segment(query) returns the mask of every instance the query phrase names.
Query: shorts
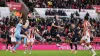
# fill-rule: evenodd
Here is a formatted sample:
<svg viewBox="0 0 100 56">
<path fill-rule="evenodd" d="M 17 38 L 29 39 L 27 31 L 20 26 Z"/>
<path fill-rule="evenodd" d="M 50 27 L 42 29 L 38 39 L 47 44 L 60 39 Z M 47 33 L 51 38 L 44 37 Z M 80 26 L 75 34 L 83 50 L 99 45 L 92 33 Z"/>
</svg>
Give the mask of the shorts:
<svg viewBox="0 0 100 56">
<path fill-rule="evenodd" d="M 92 42 L 90 41 L 90 37 L 88 36 L 83 36 L 81 40 L 83 40 L 87 43 L 88 43 Z"/>
<path fill-rule="evenodd" d="M 90 37 L 90 35 L 88 31 L 86 31 L 86 35 L 82 37 L 81 41 L 82 40 L 83 40 L 87 43 L 90 43 L 91 42 Z"/>
<path fill-rule="evenodd" d="M 54 39 L 56 37 L 57 33 L 58 32 L 51 32 L 51 35 Z"/>
<path fill-rule="evenodd" d="M 27 37 L 27 42 L 34 42 L 36 40 L 34 38 L 30 38 L 29 40 Z"/>
<path fill-rule="evenodd" d="M 7 38 L 7 44 L 11 44 L 11 38 Z"/>
<path fill-rule="evenodd" d="M 27 28 L 22 28 L 25 30 L 23 31 L 28 31 L 29 27 L 29 25 Z"/>
<path fill-rule="evenodd" d="M 21 37 L 22 39 L 21 34 L 15 34 L 16 42 L 17 42 L 21 41 Z"/>
<path fill-rule="evenodd" d="M 16 42 L 16 38 L 12 36 L 10 36 L 11 38 L 11 42 Z"/>
<path fill-rule="evenodd" d="M 73 38 L 69 38 L 67 39 L 71 41 L 69 42 L 76 43 L 78 42 L 78 37 L 71 37 Z"/>
<path fill-rule="evenodd" d="M 27 27 L 25 30 L 24 28 L 25 32 L 28 31 L 29 31 Z"/>
</svg>

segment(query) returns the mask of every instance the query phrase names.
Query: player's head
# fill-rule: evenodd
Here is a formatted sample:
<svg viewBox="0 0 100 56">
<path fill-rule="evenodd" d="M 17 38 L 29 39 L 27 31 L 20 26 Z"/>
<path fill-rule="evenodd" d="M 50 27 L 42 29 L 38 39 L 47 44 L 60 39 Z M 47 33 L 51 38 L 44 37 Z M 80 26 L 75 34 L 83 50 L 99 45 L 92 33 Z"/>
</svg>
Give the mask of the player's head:
<svg viewBox="0 0 100 56">
<path fill-rule="evenodd" d="M 89 17 L 88 19 L 88 16 L 85 16 L 84 20 L 87 21 L 88 21 Z"/>
<path fill-rule="evenodd" d="M 59 18 L 59 16 L 57 15 L 55 15 L 55 19 L 58 20 Z"/>
</svg>

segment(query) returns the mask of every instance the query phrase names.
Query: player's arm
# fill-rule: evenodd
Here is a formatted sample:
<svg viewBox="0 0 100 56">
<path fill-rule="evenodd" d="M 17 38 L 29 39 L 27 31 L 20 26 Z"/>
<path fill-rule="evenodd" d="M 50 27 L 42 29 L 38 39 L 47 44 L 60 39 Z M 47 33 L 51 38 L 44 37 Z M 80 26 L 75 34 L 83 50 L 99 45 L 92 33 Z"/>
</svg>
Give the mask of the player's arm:
<svg viewBox="0 0 100 56">
<path fill-rule="evenodd" d="M 57 26 L 53 23 L 52 22 L 52 26 L 59 28 L 63 28 L 64 27 Z"/>
<path fill-rule="evenodd" d="M 25 28 L 29 27 L 26 25 L 21 26 L 24 28 Z"/>
<path fill-rule="evenodd" d="M 37 33 L 40 34 L 41 34 L 39 30 L 40 29 L 36 29 Z"/>
<path fill-rule="evenodd" d="M 59 28 L 59 26 L 57 26 L 53 23 L 52 22 L 52 26 Z"/>
<path fill-rule="evenodd" d="M 23 28 L 27 28 L 29 25 L 29 21 L 27 19 L 25 25 L 23 25 Z"/>
<path fill-rule="evenodd" d="M 86 32 L 86 28 L 84 26 L 82 34 L 83 36 Z"/>
<path fill-rule="evenodd" d="M 90 25 L 89 24 L 89 29 L 92 30 L 94 28 Z"/>
<path fill-rule="evenodd" d="M 82 34 L 83 36 L 86 32 L 87 29 L 86 26 L 87 28 L 86 23 L 84 23 L 83 26 L 83 30 Z"/>
<path fill-rule="evenodd" d="M 43 36 L 46 31 L 45 29 L 42 33 Z"/>
<path fill-rule="evenodd" d="M 71 37 L 72 37 L 72 33 L 70 32 L 67 34 Z"/>
<path fill-rule="evenodd" d="M 16 29 L 15 27 L 14 30 L 14 34 L 16 30 Z"/>
<path fill-rule="evenodd" d="M 28 28 L 29 24 L 29 21 L 27 19 L 25 24 Z"/>
<path fill-rule="evenodd" d="M 27 26 L 25 25 L 23 25 L 23 28 L 27 28 Z"/>
</svg>

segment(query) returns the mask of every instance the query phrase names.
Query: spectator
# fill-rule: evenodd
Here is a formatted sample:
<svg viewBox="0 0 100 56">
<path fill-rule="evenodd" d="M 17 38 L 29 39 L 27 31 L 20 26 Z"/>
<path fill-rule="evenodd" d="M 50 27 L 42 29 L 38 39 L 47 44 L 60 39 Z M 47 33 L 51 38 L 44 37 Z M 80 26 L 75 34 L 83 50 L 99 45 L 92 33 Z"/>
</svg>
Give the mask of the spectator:
<svg viewBox="0 0 100 56">
<path fill-rule="evenodd" d="M 51 1 L 48 1 L 48 8 L 52 8 L 53 5 Z"/>
<path fill-rule="evenodd" d="M 100 5 L 100 1 L 98 0 L 38 0 L 34 1 L 30 0 L 23 0 L 29 8 L 31 7 L 35 8 L 33 7 L 40 8 L 61 8 L 74 9 L 92 9 L 92 6 L 90 5 Z"/>
</svg>

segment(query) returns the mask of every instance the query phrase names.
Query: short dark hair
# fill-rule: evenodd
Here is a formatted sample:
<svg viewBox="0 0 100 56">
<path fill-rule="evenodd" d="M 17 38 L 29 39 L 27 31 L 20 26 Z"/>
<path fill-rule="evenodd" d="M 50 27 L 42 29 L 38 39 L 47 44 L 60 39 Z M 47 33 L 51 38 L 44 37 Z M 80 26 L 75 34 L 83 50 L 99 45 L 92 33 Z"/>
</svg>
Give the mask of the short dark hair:
<svg viewBox="0 0 100 56">
<path fill-rule="evenodd" d="M 84 20 L 88 20 L 89 19 L 87 15 L 86 17 L 85 15 Z"/>
</svg>

